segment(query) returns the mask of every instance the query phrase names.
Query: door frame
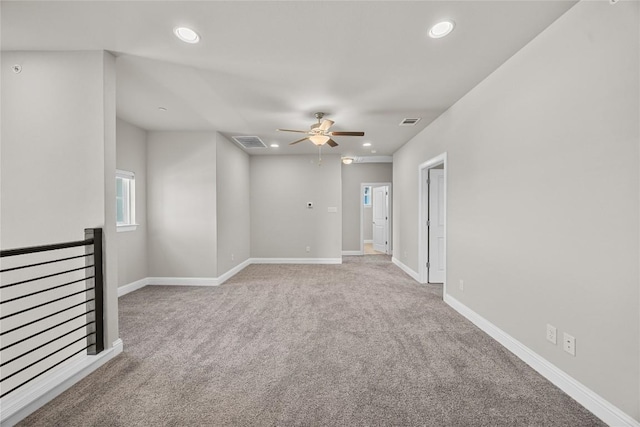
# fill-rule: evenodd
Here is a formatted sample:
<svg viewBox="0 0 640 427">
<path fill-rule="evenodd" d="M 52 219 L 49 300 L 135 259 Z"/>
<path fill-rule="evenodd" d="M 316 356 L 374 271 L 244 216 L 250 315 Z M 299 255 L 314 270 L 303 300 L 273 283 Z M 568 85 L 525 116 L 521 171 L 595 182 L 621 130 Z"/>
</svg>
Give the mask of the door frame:
<svg viewBox="0 0 640 427">
<path fill-rule="evenodd" d="M 448 177 L 447 152 L 445 152 L 419 165 L 418 170 L 419 185 L 418 206 L 419 211 L 418 218 L 418 234 L 419 238 L 418 245 L 418 270 L 419 282 L 424 284 L 428 282 L 428 271 L 426 264 L 428 261 L 428 230 L 427 226 L 429 201 L 427 179 L 429 175 L 429 169 L 433 168 L 440 165 L 444 166 L 444 206 L 443 206 L 445 222 L 444 227 L 444 264 L 443 299 L 446 294 L 447 276 L 447 225 L 448 221 L 447 212 L 447 185 Z"/>
<path fill-rule="evenodd" d="M 392 182 L 363 182 L 360 187 L 359 203 L 360 209 L 360 255 L 364 255 L 364 208 L 362 199 L 364 192 L 364 187 L 369 186 L 373 187 L 386 186 L 389 188 L 389 194 L 388 198 L 389 206 L 388 235 L 388 242 L 389 240 L 388 250 L 389 254 L 393 254 L 392 247 L 392 217 L 393 213 L 392 204 Z M 373 201 L 373 193 L 371 196 Z"/>
</svg>

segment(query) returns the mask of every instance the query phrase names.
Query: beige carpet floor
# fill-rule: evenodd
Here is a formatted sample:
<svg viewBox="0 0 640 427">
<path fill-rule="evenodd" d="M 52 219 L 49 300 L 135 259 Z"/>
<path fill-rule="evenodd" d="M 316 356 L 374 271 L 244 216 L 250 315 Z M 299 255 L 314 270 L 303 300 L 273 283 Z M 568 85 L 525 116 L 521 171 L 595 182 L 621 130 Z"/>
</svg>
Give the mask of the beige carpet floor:
<svg viewBox="0 0 640 427">
<path fill-rule="evenodd" d="M 603 426 L 598 419 L 442 302 L 440 287 L 417 284 L 391 263 L 388 256 L 345 257 L 343 265 L 251 265 L 220 287 L 184 287 L 150 286 L 120 298 L 120 327 L 125 352 L 23 421 L 24 426 L 516 426 Z"/>
</svg>

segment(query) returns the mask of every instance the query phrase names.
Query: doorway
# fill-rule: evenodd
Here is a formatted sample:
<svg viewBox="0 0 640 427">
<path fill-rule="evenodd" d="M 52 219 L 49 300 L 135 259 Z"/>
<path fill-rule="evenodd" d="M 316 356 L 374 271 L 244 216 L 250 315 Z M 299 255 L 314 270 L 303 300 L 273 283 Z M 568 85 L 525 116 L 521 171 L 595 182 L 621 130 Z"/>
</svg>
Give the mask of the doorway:
<svg viewBox="0 0 640 427">
<path fill-rule="evenodd" d="M 418 166 L 419 168 L 419 275 L 421 283 L 442 283 L 446 294 L 446 222 L 447 176 L 447 155 L 444 153 Z"/>
<path fill-rule="evenodd" d="M 361 183 L 360 202 L 360 253 L 364 255 L 369 254 L 391 254 L 391 221 L 392 217 L 391 208 L 391 183 L 387 182 L 381 183 Z"/>
</svg>

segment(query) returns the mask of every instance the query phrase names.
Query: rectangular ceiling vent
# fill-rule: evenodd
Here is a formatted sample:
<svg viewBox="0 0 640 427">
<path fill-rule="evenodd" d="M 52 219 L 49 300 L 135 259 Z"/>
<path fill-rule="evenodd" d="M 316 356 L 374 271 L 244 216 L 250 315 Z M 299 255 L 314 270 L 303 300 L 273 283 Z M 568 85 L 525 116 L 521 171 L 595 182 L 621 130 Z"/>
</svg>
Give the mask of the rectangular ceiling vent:
<svg viewBox="0 0 640 427">
<path fill-rule="evenodd" d="M 266 148 L 266 146 L 260 138 L 256 136 L 232 136 L 234 140 L 245 148 Z"/>
<path fill-rule="evenodd" d="M 419 120 L 420 122 L 420 118 L 405 118 L 400 122 L 399 126 L 414 126 Z"/>
</svg>

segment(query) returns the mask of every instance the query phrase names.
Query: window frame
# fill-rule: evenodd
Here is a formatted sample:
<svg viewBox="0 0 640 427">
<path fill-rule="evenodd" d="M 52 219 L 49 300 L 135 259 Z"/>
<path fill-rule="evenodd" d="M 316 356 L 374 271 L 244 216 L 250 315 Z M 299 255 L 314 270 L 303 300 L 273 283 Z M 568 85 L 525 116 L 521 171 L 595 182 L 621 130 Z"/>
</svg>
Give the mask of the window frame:
<svg viewBox="0 0 640 427">
<path fill-rule="evenodd" d="M 362 193 L 363 200 L 362 198 L 363 207 L 367 208 L 371 208 L 372 206 L 372 186 L 365 186 L 367 185 L 363 186 L 363 195 Z"/>
<path fill-rule="evenodd" d="M 136 199 L 135 196 L 135 173 L 130 171 L 116 169 L 116 227 L 118 232 L 134 231 L 137 227 L 135 212 Z M 122 199 L 125 206 L 125 214 L 128 213 L 128 222 L 117 222 L 118 212 L 118 208 L 117 179 L 127 180 L 128 194 L 126 200 Z"/>
</svg>

